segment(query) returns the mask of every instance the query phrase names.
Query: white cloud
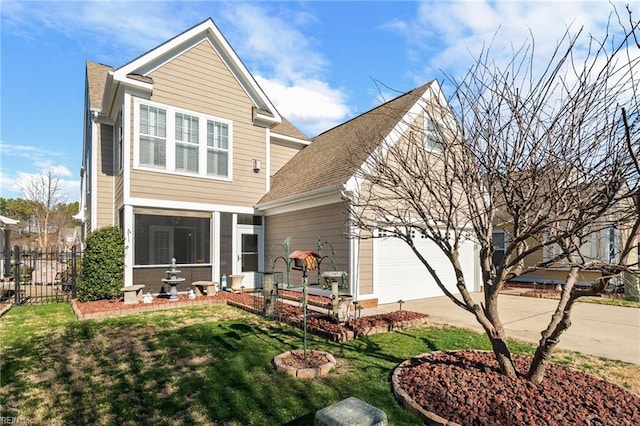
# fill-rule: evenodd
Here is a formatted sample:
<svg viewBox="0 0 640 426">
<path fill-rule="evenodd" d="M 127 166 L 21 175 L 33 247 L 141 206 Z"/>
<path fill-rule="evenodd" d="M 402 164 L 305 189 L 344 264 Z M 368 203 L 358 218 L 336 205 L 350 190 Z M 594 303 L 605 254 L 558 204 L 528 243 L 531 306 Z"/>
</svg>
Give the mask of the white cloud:
<svg viewBox="0 0 640 426">
<path fill-rule="evenodd" d="M 314 17 L 304 12 L 294 13 L 286 10 L 265 12 L 262 7 L 242 3 L 237 7 L 224 10 L 221 16 L 235 24 L 234 41 L 240 56 L 250 67 L 259 84 L 281 113 L 309 136 L 313 136 L 338 124 L 351 114 L 345 91 L 341 88 L 331 87 L 330 83 L 323 79 L 323 75 L 329 65 L 326 60 L 313 46 L 314 40 L 309 38 L 301 31 L 297 29 L 297 25 L 313 25 Z"/>
<path fill-rule="evenodd" d="M 21 32 L 25 37 L 34 37 L 45 29 L 64 34 L 80 43 L 87 52 L 88 59 L 101 61 L 114 66 L 119 66 L 205 19 L 209 11 L 242 60 L 248 65 L 252 74 L 262 76 L 261 85 L 280 112 L 310 136 L 342 121 L 349 116 L 345 92 L 340 88 L 332 88 L 325 76 L 330 65 L 314 44 L 318 42 L 309 36 L 309 27 L 317 22 L 314 16 L 304 10 L 264 3 L 260 4 L 212 2 L 165 2 L 149 1 L 127 2 L 122 1 L 74 2 L 40 2 L 36 8 L 30 2 L 12 3 L 3 10 L 3 31 Z M 292 101 L 282 96 L 285 92 L 293 96 Z"/>
<path fill-rule="evenodd" d="M 343 121 L 344 117 L 351 113 L 345 105 L 343 92 L 332 88 L 325 82 L 317 80 L 300 80 L 290 86 L 286 82 L 265 79 L 256 75 L 256 80 L 274 103 L 281 114 L 294 123 L 309 136 L 314 136 L 319 133 L 333 127 Z"/>
<path fill-rule="evenodd" d="M 518 49 L 534 35 L 536 57 L 548 59 L 568 27 L 574 33 L 584 26 L 586 33 L 603 36 L 612 8 L 610 2 L 581 1 L 559 2 L 555 1 L 541 2 L 515 2 L 461 1 L 457 2 L 435 2 L 421 3 L 413 21 L 392 21 L 386 27 L 405 35 L 410 48 L 409 57 L 421 62 L 428 52 L 429 59 L 416 74 L 416 82 L 441 77 L 441 69 L 450 75 L 461 76 L 473 62 L 473 58 L 480 54 L 482 48 L 492 44 L 492 56 L 497 62 L 506 63 L 513 55 L 513 49 Z M 584 44 L 578 47 L 584 51 Z"/>
</svg>

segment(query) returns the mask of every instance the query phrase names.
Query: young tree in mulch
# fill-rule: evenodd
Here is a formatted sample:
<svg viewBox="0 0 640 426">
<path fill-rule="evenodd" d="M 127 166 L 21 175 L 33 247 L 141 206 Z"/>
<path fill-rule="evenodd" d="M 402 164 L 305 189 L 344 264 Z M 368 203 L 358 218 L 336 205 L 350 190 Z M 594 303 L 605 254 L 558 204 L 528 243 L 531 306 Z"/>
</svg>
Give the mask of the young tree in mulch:
<svg viewBox="0 0 640 426">
<path fill-rule="evenodd" d="M 124 246 L 124 238 L 120 228 L 113 226 L 99 229 L 89 234 L 87 238 L 82 260 L 81 277 L 77 285 L 77 292 L 79 300 L 83 302 L 107 299 L 114 299 L 119 297 L 123 286 Z"/>
<path fill-rule="evenodd" d="M 428 126 L 418 121 L 407 122 L 406 138 L 394 145 L 376 138 L 361 138 L 362 148 L 372 153 L 358 175 L 363 183 L 351 199 L 351 217 L 359 238 L 375 238 L 382 227 L 386 236 L 398 237 L 410 247 L 443 292 L 456 305 L 474 315 L 489 338 L 501 373 L 515 378 L 517 372 L 498 309 L 500 290 L 512 279 L 548 267 L 561 266 L 568 271 L 556 309 L 542 335 L 525 377 L 536 383 L 542 382 L 551 352 L 570 325 L 573 305 L 580 297 L 597 295 L 622 274 L 638 274 L 637 241 L 640 224 L 639 102 L 640 30 L 629 9 L 626 17 L 616 11 L 603 41 L 567 30 L 541 71 L 535 59 L 533 40 L 515 51 L 506 65 L 494 58 L 486 47 L 465 76 L 447 78 L 455 90 L 448 102 L 435 92 L 423 112 L 432 125 Z M 475 303 L 466 287 L 468 280 L 460 261 L 460 246 L 469 239 L 477 243 L 484 295 L 483 303 Z M 417 249 L 411 234 L 422 235 L 438 247 L 455 273 L 458 295 L 447 290 L 429 257 Z M 580 249 L 613 230 L 623 238 L 605 256 L 591 256 Z M 498 257 L 491 235 L 497 227 L 508 230 L 508 245 Z M 575 286 L 581 271 L 600 271 L 602 276 L 585 289 Z M 435 140 L 431 150 L 425 150 L 425 141 Z M 536 262 L 531 255 L 544 253 Z"/>
</svg>

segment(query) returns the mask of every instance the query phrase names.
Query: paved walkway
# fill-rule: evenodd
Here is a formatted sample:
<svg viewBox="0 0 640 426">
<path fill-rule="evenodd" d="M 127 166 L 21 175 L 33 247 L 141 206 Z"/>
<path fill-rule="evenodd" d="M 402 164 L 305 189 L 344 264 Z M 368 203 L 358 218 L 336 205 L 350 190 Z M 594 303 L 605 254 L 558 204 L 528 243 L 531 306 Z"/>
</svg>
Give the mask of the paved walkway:
<svg viewBox="0 0 640 426">
<path fill-rule="evenodd" d="M 640 309 L 636 308 L 611 306 L 588 303 L 575 303 L 572 314 L 572 326 L 561 336 L 558 347 L 587 354 L 634 363 L 640 365 Z M 536 343 L 540 338 L 540 333 L 547 325 L 558 301 L 553 300 L 507 295 L 502 294 L 500 298 L 499 311 L 508 336 Z M 403 303 L 402 309 L 428 314 L 433 322 L 448 324 L 483 331 L 473 315 L 455 305 L 448 298 L 444 297 L 416 300 Z M 363 310 L 362 315 L 368 315 L 393 311 L 399 308 L 398 302 Z M 473 293 L 473 299 L 480 302 L 484 296 L 480 293 Z"/>
</svg>

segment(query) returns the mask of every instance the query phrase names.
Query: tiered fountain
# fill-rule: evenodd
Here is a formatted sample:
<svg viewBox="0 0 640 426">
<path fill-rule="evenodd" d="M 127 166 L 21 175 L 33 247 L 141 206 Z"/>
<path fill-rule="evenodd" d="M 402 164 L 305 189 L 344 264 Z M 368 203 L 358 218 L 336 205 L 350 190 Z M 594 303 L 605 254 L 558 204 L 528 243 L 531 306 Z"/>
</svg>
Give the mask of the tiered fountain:
<svg viewBox="0 0 640 426">
<path fill-rule="evenodd" d="M 176 285 L 186 280 L 182 277 L 178 277 L 178 275 L 181 271 L 176 268 L 176 259 L 172 257 L 171 262 L 170 269 L 166 271 L 168 277 L 161 279 L 161 281 L 171 286 L 169 300 L 173 302 L 178 301 Z"/>
</svg>

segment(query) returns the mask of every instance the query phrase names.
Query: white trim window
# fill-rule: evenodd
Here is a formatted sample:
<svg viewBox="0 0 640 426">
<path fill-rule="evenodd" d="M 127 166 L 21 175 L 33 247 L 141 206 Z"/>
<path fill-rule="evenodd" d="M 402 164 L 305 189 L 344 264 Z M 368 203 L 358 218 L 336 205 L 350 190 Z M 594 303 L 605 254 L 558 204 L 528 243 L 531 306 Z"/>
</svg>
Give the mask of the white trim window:
<svg viewBox="0 0 640 426">
<path fill-rule="evenodd" d="M 176 142 L 175 151 L 175 166 L 176 170 L 191 173 L 198 173 L 198 144 L 199 140 L 198 133 L 199 128 L 198 121 L 198 117 L 176 112 L 175 115 L 175 138 Z"/>
<path fill-rule="evenodd" d="M 619 248 L 620 241 L 619 232 L 613 227 L 602 230 L 601 249 L 602 254 L 601 259 L 602 261 L 608 263 L 615 263 L 619 261 L 620 253 L 620 246 Z"/>
<path fill-rule="evenodd" d="M 149 101 L 136 99 L 134 103 L 134 128 L 136 153 L 134 167 L 182 175 L 206 177 L 225 180 L 232 180 L 232 135 L 233 127 L 231 121 L 168 106 Z"/>
<path fill-rule="evenodd" d="M 207 175 L 226 177 L 228 176 L 229 166 L 229 126 L 224 123 L 207 120 Z"/>
<path fill-rule="evenodd" d="M 598 259 L 598 250 L 597 233 L 593 232 L 582 239 L 581 244 L 578 251 L 572 253 L 576 256 L 578 263 L 584 263 Z M 553 258 L 562 254 L 562 250 L 559 244 L 555 243 L 549 246 L 545 246 L 543 253 L 543 257 L 545 261 L 551 260 Z M 559 263 L 569 263 L 568 255 L 564 255 L 555 262 Z"/>
<path fill-rule="evenodd" d="M 139 110 L 139 161 L 140 165 L 165 168 L 166 163 L 166 110 L 152 106 L 141 104 Z"/>
<path fill-rule="evenodd" d="M 492 231 L 492 243 L 494 251 L 493 250 L 492 261 L 493 265 L 496 266 L 500 265 L 505 255 L 508 245 L 508 233 L 504 230 L 501 229 Z"/>
<path fill-rule="evenodd" d="M 425 117 L 425 128 L 424 133 L 425 137 L 424 140 L 425 148 L 432 151 L 443 152 L 443 146 L 441 140 L 441 135 L 443 131 L 443 123 L 436 123 L 429 117 Z"/>
</svg>

